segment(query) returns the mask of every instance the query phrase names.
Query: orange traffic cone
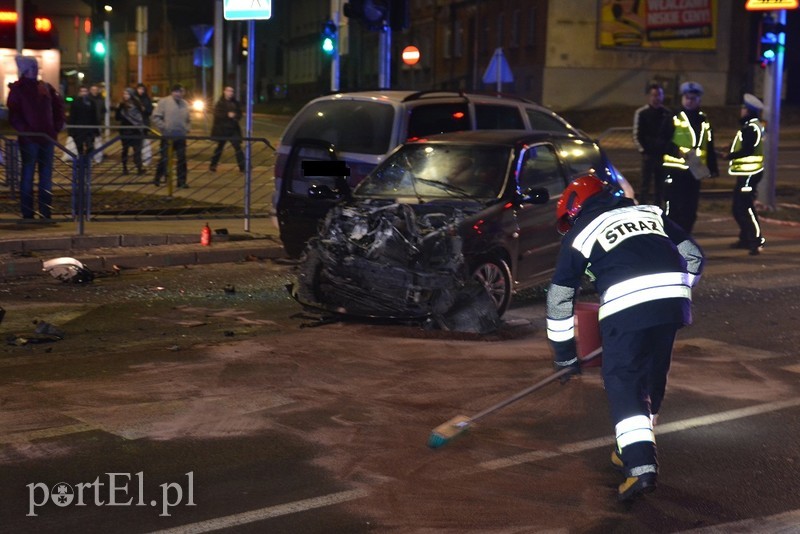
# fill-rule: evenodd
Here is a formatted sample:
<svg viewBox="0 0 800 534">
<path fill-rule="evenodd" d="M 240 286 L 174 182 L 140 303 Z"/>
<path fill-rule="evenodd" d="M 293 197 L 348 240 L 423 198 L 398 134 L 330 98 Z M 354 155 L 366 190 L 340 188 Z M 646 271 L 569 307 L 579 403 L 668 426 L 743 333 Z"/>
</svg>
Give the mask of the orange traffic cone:
<svg viewBox="0 0 800 534">
<path fill-rule="evenodd" d="M 203 246 L 209 246 L 211 243 L 211 230 L 207 222 L 202 229 L 201 234 L 200 244 Z"/>
</svg>

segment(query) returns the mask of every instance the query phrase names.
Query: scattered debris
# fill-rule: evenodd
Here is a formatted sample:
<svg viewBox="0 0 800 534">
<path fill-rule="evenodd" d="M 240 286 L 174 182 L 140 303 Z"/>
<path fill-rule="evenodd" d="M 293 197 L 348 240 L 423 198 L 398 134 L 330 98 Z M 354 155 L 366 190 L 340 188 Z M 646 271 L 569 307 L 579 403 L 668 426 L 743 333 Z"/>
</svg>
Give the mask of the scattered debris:
<svg viewBox="0 0 800 534">
<path fill-rule="evenodd" d="M 92 281 L 94 278 L 94 273 L 75 258 L 67 257 L 62 257 L 49 260 L 43 262 L 43 271 L 47 272 L 55 278 L 63 282 L 83 283 Z"/>
<path fill-rule="evenodd" d="M 224 292 L 227 294 L 235 294 L 236 292 L 235 286 L 231 284 L 229 284 L 224 287 Z"/>
<path fill-rule="evenodd" d="M 7 344 L 17 346 L 23 346 L 29 344 L 33 344 L 53 342 L 63 340 L 66 334 L 63 330 L 49 323 L 42 321 L 34 321 L 36 327 L 33 334 L 15 334 L 11 335 L 6 338 Z"/>
<path fill-rule="evenodd" d="M 224 336 L 227 337 L 233 337 L 235 336 L 235 332 L 229 330 L 225 330 L 227 331 L 224 331 Z"/>
</svg>

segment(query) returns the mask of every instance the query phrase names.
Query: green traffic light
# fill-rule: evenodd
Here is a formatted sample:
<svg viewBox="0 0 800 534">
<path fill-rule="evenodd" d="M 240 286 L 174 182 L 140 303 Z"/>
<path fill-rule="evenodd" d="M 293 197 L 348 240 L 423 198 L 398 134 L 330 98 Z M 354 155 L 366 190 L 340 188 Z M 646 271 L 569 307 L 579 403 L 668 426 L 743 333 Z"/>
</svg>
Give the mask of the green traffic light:
<svg viewBox="0 0 800 534">
<path fill-rule="evenodd" d="M 332 38 L 330 37 L 325 37 L 322 42 L 322 50 L 327 54 L 332 54 L 334 50 L 334 42 Z"/>
<path fill-rule="evenodd" d="M 105 41 L 99 40 L 95 42 L 93 49 L 95 54 L 99 56 L 104 56 L 106 52 L 106 47 L 104 42 Z"/>
</svg>

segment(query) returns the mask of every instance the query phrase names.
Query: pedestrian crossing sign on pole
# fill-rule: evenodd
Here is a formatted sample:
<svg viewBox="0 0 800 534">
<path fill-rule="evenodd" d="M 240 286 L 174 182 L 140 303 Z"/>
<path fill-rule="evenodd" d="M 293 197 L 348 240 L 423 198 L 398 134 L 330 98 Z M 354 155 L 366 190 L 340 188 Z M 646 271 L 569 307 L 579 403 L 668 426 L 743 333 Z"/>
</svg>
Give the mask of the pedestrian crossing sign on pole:
<svg viewBox="0 0 800 534">
<path fill-rule="evenodd" d="M 271 18 L 271 6 L 272 0 L 224 0 L 224 18 L 227 20 L 262 20 Z"/>
</svg>

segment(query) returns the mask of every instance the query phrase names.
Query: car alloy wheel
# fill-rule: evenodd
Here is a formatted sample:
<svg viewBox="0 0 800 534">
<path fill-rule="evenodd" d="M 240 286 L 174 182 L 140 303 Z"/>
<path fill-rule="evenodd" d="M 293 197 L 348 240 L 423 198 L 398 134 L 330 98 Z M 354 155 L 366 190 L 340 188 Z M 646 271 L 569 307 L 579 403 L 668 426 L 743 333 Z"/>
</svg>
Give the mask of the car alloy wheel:
<svg viewBox="0 0 800 534">
<path fill-rule="evenodd" d="M 485 259 L 477 263 L 476 267 L 473 271 L 473 277 L 477 282 L 483 286 L 495 304 L 499 316 L 503 315 L 509 306 L 511 298 L 511 274 L 508 265 L 504 260 L 498 259 Z"/>
</svg>

